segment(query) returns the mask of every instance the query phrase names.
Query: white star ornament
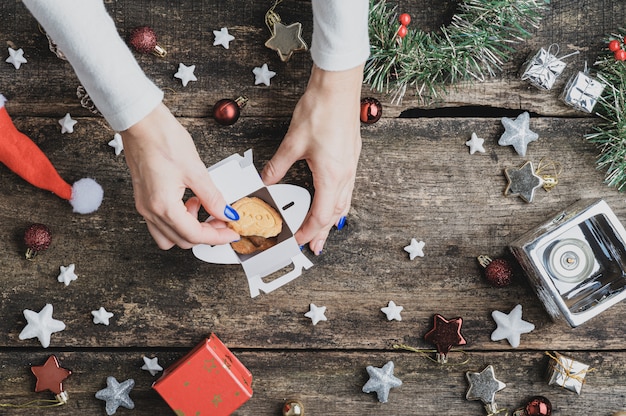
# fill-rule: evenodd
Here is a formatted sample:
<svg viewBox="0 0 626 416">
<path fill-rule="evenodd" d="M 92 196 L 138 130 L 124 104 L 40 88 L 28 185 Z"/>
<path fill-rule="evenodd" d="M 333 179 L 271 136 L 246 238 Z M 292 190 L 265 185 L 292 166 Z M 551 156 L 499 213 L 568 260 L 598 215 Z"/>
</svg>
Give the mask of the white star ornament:
<svg viewBox="0 0 626 416">
<path fill-rule="evenodd" d="M 505 314 L 499 311 L 493 311 L 492 316 L 497 325 L 497 329 L 491 334 L 491 341 L 498 341 L 506 338 L 513 348 L 517 348 L 520 343 L 520 335 L 524 333 L 528 333 L 534 330 L 535 328 L 534 324 L 522 320 L 522 307 L 519 303 L 509 314 Z"/>
<path fill-rule="evenodd" d="M 52 304 L 46 304 L 42 310 L 37 313 L 26 308 L 23 312 L 24 316 L 27 321 L 27 325 L 21 332 L 19 335 L 19 340 L 29 339 L 37 337 L 39 340 L 43 348 L 48 348 L 50 343 L 51 333 L 58 332 L 64 330 L 66 326 L 63 322 L 52 318 L 53 308 Z"/>
<path fill-rule="evenodd" d="M 213 44 L 214 46 L 221 45 L 226 49 L 229 49 L 229 42 L 235 39 L 234 36 L 230 35 L 227 28 L 225 26 L 218 31 L 219 30 L 213 30 L 213 33 L 215 37 L 214 43 Z"/>
<path fill-rule="evenodd" d="M 179 63 L 178 71 L 174 75 L 175 78 L 181 79 L 183 85 L 185 88 L 190 81 L 198 81 L 194 73 L 196 65 L 187 66 L 183 63 Z"/>
<path fill-rule="evenodd" d="M 252 70 L 255 76 L 255 85 L 261 84 L 265 84 L 266 86 L 270 86 L 270 79 L 276 75 L 276 72 L 269 70 L 267 64 L 263 64 L 262 67 L 256 67 Z"/>
</svg>

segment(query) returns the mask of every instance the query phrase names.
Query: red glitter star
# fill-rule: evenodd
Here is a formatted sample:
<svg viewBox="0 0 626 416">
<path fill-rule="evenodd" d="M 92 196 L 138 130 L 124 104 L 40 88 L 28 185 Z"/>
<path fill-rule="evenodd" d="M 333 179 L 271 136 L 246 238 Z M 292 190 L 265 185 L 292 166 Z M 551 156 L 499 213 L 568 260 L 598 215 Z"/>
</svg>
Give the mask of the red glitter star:
<svg viewBox="0 0 626 416">
<path fill-rule="evenodd" d="M 458 346 L 465 345 L 466 341 L 461 333 L 462 319 L 461 317 L 449 320 L 438 314 L 434 314 L 433 328 L 429 332 L 425 334 L 424 339 L 429 342 L 435 345 L 438 353 L 438 361 L 446 362 L 448 354 L 453 346 Z"/>
<path fill-rule="evenodd" d="M 35 390 L 35 392 L 39 392 L 49 390 L 56 394 L 60 394 L 64 391 L 62 383 L 71 373 L 71 371 L 60 367 L 58 360 L 55 355 L 50 355 L 44 365 L 40 366 L 32 366 L 31 370 L 37 379 Z"/>
</svg>

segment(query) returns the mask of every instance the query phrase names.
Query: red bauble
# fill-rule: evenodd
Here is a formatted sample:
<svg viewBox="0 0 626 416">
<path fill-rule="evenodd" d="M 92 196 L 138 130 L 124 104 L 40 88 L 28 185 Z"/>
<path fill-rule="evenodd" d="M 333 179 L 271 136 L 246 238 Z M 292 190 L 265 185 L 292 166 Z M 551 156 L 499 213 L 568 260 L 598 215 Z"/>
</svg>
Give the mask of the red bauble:
<svg viewBox="0 0 626 416">
<path fill-rule="evenodd" d="M 24 233 L 24 240 L 27 250 L 25 255 L 27 259 L 31 259 L 41 252 L 45 250 L 50 246 L 51 240 L 51 233 L 48 227 L 43 224 L 36 223 L 29 226 Z"/>
<path fill-rule="evenodd" d="M 404 26 L 408 26 L 410 24 L 411 20 L 411 18 L 409 14 L 408 13 L 404 13 L 400 15 L 398 19 L 400 23 Z"/>
<path fill-rule="evenodd" d="M 361 98 L 360 109 L 360 119 L 362 123 L 368 124 L 372 124 L 377 122 L 381 118 L 382 112 L 382 105 L 379 100 L 371 97 L 367 97 L 362 99 Z"/>
<path fill-rule="evenodd" d="M 403 38 L 407 35 L 408 31 L 407 27 L 403 25 L 401 25 L 398 30 L 397 33 L 398 37 Z"/>
<path fill-rule="evenodd" d="M 247 101 L 247 97 L 239 97 L 235 100 L 229 99 L 222 99 L 215 103 L 213 107 L 212 114 L 217 123 L 224 125 L 232 125 L 237 121 L 240 115 L 240 109 L 246 105 Z"/>
<path fill-rule="evenodd" d="M 485 269 L 485 276 L 488 282 L 494 286 L 499 287 L 504 287 L 509 285 L 512 283 L 513 275 L 513 271 L 512 267 L 508 261 L 500 258 L 493 260 L 487 256 L 482 255 L 477 258 L 479 262 Z"/>
<path fill-rule="evenodd" d="M 619 41 L 617 40 L 613 40 L 609 42 L 608 47 L 610 51 L 615 52 L 620 49 L 621 49 L 621 45 Z"/>
<path fill-rule="evenodd" d="M 140 26 L 131 30 L 128 39 L 129 44 L 138 52 L 147 54 L 150 53 L 162 57 L 166 56 L 166 50 L 157 44 L 157 36 L 153 29 L 147 26 Z"/>
<path fill-rule="evenodd" d="M 528 416 L 551 416 L 552 408 L 551 402 L 547 398 L 543 396 L 535 396 L 527 403 L 525 407 L 525 411 Z"/>
<path fill-rule="evenodd" d="M 622 49 L 620 49 L 614 52 L 615 59 L 619 61 L 623 61 L 626 60 L 626 51 Z"/>
</svg>

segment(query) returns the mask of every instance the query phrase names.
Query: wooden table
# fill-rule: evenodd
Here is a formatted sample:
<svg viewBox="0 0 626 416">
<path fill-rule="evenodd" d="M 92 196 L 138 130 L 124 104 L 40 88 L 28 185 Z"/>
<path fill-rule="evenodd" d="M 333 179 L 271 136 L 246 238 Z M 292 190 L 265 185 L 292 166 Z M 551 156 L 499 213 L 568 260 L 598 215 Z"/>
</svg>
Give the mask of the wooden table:
<svg viewBox="0 0 626 416">
<path fill-rule="evenodd" d="M 315 265 L 293 282 L 272 293 L 250 298 L 244 272 L 238 265 L 212 265 L 197 260 L 189 250 L 159 251 L 135 209 L 130 179 L 124 158 L 107 145 L 114 133 L 103 119 L 82 108 L 75 95 L 79 83 L 68 63 L 49 53 L 47 39 L 20 1 L 0 3 L 0 37 L 4 46 L 23 48 L 28 62 L 17 71 L 10 64 L 0 63 L 0 87 L 17 127 L 36 141 L 67 181 L 93 175 L 105 189 L 105 201 L 95 215 L 75 215 L 65 201 L 33 187 L 0 165 L 0 279 L 2 283 L 0 314 L 0 404 L 50 398 L 49 393 L 36 393 L 30 368 L 54 353 L 73 374 L 64 382 L 71 401 L 55 410 L 2 408 L 1 415 L 105 415 L 104 402 L 93 398 L 109 376 L 137 381 L 132 394 L 135 410 L 118 409 L 118 415 L 165 415 L 174 413 L 150 386 L 156 378 L 141 369 L 143 356 L 156 357 L 167 368 L 214 331 L 253 374 L 254 396 L 235 413 L 239 415 L 279 415 L 285 398 L 297 397 L 306 405 L 306 415 L 438 415 L 485 414 L 480 402 L 466 401 L 466 371 L 479 372 L 490 364 L 507 387 L 495 395 L 499 405 L 514 410 L 536 394 L 550 398 L 556 415 L 610 415 L 626 406 L 624 331 L 625 304 L 618 304 L 577 329 L 551 320 L 522 273 L 509 288 L 494 288 L 485 281 L 476 256 L 508 257 L 508 243 L 582 197 L 604 198 L 621 219 L 626 219 L 624 196 L 603 183 L 604 173 L 594 166 L 599 151 L 583 138 L 598 120 L 568 107 L 557 99 L 568 77 L 594 61 L 606 35 L 626 21 L 626 9 L 622 1 L 555 0 L 532 39 L 517 46 L 515 54 L 500 76 L 481 83 L 457 85 L 441 102 L 425 105 L 409 93 L 402 104 L 394 107 L 387 96 L 362 91 L 383 101 L 384 119 L 362 128 L 363 150 L 351 209 L 345 229 L 331 232 L 322 256 L 303 251 Z M 169 53 L 164 59 L 143 55 L 136 57 L 149 75 L 165 91 L 167 104 L 191 133 L 207 166 L 251 148 L 259 170 L 275 151 L 288 127 L 291 111 L 305 87 L 311 63 L 308 53 L 298 54 L 285 64 L 263 44 L 270 35 L 262 19 L 271 2 L 206 1 L 120 1 L 106 3 L 123 36 L 137 25 L 152 25 Z M 443 367 L 416 353 L 392 349 L 398 342 L 422 349 L 433 348 L 423 339 L 437 313 L 449 318 L 461 316 L 469 362 Z M 504 169 L 546 157 L 564 166 L 559 185 L 549 193 L 539 190 L 531 204 L 504 196 Z M 540 91 L 519 78 L 519 70 L 529 54 L 557 42 L 563 53 L 578 50 L 552 91 Z M 547 384 L 544 374 L 549 360 L 544 351 L 559 351 L 593 367 L 581 395 Z M 20 341 L 18 335 L 26 324 L 23 309 L 40 310 L 49 302 L 54 306 L 54 317 L 65 322 L 66 330 L 53 334 L 50 348 L 44 350 L 36 339 Z M 517 304 L 523 305 L 523 319 L 536 325 L 515 350 L 505 341 L 491 342 L 494 309 L 508 313 Z M 540 135 L 524 157 L 496 143 L 503 131 L 501 116 L 515 117 L 523 111 L 531 112 L 531 129 Z M 415 27 L 437 29 L 453 10 L 453 1 L 402 0 L 399 10 L 411 13 Z M 403 386 L 391 390 L 388 404 L 360 391 L 368 379 L 365 366 L 380 367 L 391 359 Z M 23 258 L 22 231 L 32 222 L 46 223 L 55 234 L 51 248 L 31 262 Z M 230 128 L 217 125 L 208 114 L 217 99 L 249 96 L 242 118 Z M 312 27 L 309 2 L 290 0 L 277 8 L 284 22 L 302 22 L 308 42 Z M 254 86 L 252 68 L 266 63 L 278 74 L 269 86 Z M 173 76 L 180 62 L 196 65 L 197 80 L 184 87 Z M 312 188 L 309 173 L 304 164 L 296 164 L 284 181 Z M 235 37 L 229 50 L 212 46 L 213 31 L 226 26 Z M 304 315 L 310 303 L 327 306 L 327 321 L 314 326 Z M 60 266 L 75 263 L 78 279 L 67 287 L 57 281 Z M 470 155 L 465 144 L 473 131 L 485 140 L 486 153 Z M 391 300 L 404 307 L 401 321 L 388 321 L 380 310 Z M 424 256 L 411 261 L 404 249 L 412 237 L 425 242 Z M 109 326 L 92 324 L 90 312 L 102 306 L 114 314 Z M 61 134 L 57 121 L 69 111 L 78 122 L 72 134 Z"/>
</svg>

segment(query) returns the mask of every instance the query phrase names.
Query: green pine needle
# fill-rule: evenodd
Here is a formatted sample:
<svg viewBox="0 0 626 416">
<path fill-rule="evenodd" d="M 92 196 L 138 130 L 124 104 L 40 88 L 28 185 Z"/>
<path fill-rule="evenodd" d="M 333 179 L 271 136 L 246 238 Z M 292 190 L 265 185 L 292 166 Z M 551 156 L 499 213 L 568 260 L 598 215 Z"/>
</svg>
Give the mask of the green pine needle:
<svg viewBox="0 0 626 416">
<path fill-rule="evenodd" d="M 370 0 L 369 24 L 371 53 L 365 67 L 364 81 L 375 91 L 392 94 L 392 101 L 400 102 L 408 88 L 414 89 L 417 96 L 425 102 L 436 99 L 445 91 L 446 85 L 465 80 L 483 80 L 488 76 L 495 76 L 514 50 L 514 44 L 527 39 L 531 34 L 529 29 L 538 27 L 549 0 L 461 0 L 450 25 L 442 28 L 436 33 L 428 33 L 410 28 L 406 37 L 400 40 L 396 35 L 399 25 L 395 6 L 389 8 L 385 0 Z"/>
</svg>

